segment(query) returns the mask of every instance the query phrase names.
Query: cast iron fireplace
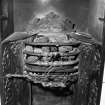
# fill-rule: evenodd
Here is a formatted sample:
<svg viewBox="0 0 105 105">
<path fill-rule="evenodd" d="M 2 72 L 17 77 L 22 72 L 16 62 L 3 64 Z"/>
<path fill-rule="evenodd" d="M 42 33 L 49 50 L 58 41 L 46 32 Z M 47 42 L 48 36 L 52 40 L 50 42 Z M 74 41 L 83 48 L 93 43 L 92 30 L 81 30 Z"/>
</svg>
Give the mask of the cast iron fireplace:
<svg viewBox="0 0 105 105">
<path fill-rule="evenodd" d="M 102 43 L 94 37 L 87 31 L 88 27 L 88 22 L 85 12 L 88 14 L 89 10 L 89 2 L 84 2 L 81 0 L 82 4 L 80 9 L 75 0 L 75 3 L 71 0 L 72 4 L 70 6 L 74 5 L 76 7 L 70 7 L 68 10 L 69 1 L 67 0 L 61 2 L 56 0 L 56 3 L 49 0 L 30 1 L 28 0 L 25 4 L 23 0 L 23 1 L 14 0 L 14 4 L 13 8 L 14 12 L 13 20 L 14 22 L 14 32 L 6 38 L 2 42 L 2 94 L 2 105 L 78 105 L 98 105 L 98 101 L 100 86 L 101 70 L 102 48 Z M 82 17 L 77 16 L 73 11 L 75 8 Z M 38 3 L 34 5 L 37 7 L 27 7 L 28 6 L 34 6 L 33 2 L 34 3 Z M 63 12 L 63 10 L 66 5 L 67 7 Z M 27 12 L 29 8 L 30 13 Z M 64 2 L 64 8 L 62 4 Z M 38 7 L 38 6 L 42 5 L 42 7 Z M 71 11 L 71 17 L 69 12 Z M 83 14 L 82 7 L 84 12 Z M 34 10 L 36 9 L 36 13 Z"/>
</svg>

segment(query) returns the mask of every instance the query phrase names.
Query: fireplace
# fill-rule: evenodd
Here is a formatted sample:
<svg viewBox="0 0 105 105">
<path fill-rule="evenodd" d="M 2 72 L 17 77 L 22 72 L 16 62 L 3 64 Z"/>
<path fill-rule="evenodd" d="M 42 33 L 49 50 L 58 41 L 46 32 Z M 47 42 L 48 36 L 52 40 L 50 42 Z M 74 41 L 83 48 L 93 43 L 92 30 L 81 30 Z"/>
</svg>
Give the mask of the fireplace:
<svg viewBox="0 0 105 105">
<path fill-rule="evenodd" d="M 2 80 L 2 105 L 61 105 L 98 105 L 97 103 L 99 95 L 99 89 L 100 91 L 99 83 L 101 71 L 100 65 L 101 67 L 102 49 L 102 43 L 91 34 L 88 31 L 88 18 L 85 22 L 85 16 L 84 16 L 81 21 L 81 17 L 76 17 L 77 15 L 72 12 L 70 16 L 68 10 L 73 11 L 75 7 L 66 8 L 63 12 L 63 8 L 64 9 L 62 0 L 56 0 L 56 4 L 50 0 L 43 0 L 27 1 L 25 7 L 24 1 L 14 0 L 14 30 L 16 31 L 2 41 L 2 76 L 4 77 Z M 84 12 L 82 11 L 81 16 L 85 15 L 86 10 L 89 13 L 89 2 L 82 2 L 81 8 L 73 2 L 73 4 L 80 14 L 81 10 L 84 10 Z M 68 6 L 68 0 L 66 0 L 65 4 Z M 31 13 L 26 13 L 28 8 Z M 33 3 L 37 3 L 35 8 Z M 37 10 L 35 12 L 34 10 L 37 6 Z M 18 7 L 23 8 L 20 10 Z M 84 7 L 85 9 L 80 9 Z M 33 6 L 29 7 L 26 6 Z M 49 3 L 52 2 L 52 4 Z"/>
</svg>

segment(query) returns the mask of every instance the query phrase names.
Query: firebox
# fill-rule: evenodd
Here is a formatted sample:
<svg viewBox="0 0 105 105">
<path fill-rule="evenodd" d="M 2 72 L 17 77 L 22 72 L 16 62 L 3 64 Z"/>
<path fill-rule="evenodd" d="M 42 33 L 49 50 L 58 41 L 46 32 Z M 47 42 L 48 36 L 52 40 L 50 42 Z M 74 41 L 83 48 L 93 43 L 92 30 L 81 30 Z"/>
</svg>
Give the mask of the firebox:
<svg viewBox="0 0 105 105">
<path fill-rule="evenodd" d="M 85 22 L 85 15 L 83 18 L 83 25 L 81 21 L 80 17 L 76 17 L 77 15 L 73 17 L 73 12 L 70 13 L 72 14 L 71 19 L 68 10 L 71 8 L 70 12 L 74 9 L 74 7 L 67 8 L 69 1 L 67 0 L 65 2 L 62 0 L 55 0 L 55 3 L 51 0 L 38 0 L 32 1 L 27 0 L 26 5 L 33 6 L 33 2 L 36 7 L 29 7 L 25 7 L 24 2 L 24 0 L 14 0 L 14 5 L 15 5 L 13 10 L 18 12 L 14 12 L 14 32 L 2 41 L 2 83 L 2 94 L 1 92 L 2 100 L 2 105 L 78 105 L 98 105 L 98 100 L 100 88 L 101 69 L 102 49 L 102 43 L 86 30 L 88 29 L 87 20 Z M 83 2 L 81 8 L 85 7 L 84 11 L 89 12 L 88 7 L 83 5 L 88 2 Z M 80 13 L 81 9 L 77 6 L 76 10 Z M 64 7 L 62 6 L 63 2 L 65 5 L 65 11 L 63 11 Z M 23 8 L 20 12 L 17 7 Z M 28 15 L 28 8 L 29 8 L 30 13 Z M 34 14 L 30 19 L 30 15 Z M 72 5 L 75 5 L 74 1 Z M 36 11 L 33 10 L 36 8 Z M 24 16 L 21 14 L 24 13 Z M 82 14 L 79 15 L 83 16 Z M 26 12 L 27 9 L 27 14 Z M 20 20 L 19 18 L 20 15 Z"/>
</svg>

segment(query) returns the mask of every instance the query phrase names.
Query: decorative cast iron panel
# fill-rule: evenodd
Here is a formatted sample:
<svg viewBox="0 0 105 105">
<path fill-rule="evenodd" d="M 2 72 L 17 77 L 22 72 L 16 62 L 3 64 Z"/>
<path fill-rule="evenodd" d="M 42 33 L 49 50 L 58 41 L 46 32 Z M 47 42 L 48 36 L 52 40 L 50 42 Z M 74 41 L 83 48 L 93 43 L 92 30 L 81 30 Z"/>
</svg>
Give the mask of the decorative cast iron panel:
<svg viewBox="0 0 105 105">
<path fill-rule="evenodd" d="M 4 77 L 2 80 L 2 97 L 3 105 L 59 105 L 96 105 L 97 101 L 99 86 L 100 71 L 101 57 L 101 44 L 94 39 L 91 35 L 85 33 L 81 33 L 70 31 L 72 32 L 58 30 L 60 29 L 55 26 L 47 24 L 47 28 L 50 29 L 50 32 L 46 32 L 45 27 L 40 30 L 39 32 L 34 30 L 35 31 L 23 32 L 16 32 L 14 33 L 2 42 L 3 55 L 2 64 L 2 76 Z M 52 15 L 57 16 L 51 13 L 51 19 Z"/>
</svg>

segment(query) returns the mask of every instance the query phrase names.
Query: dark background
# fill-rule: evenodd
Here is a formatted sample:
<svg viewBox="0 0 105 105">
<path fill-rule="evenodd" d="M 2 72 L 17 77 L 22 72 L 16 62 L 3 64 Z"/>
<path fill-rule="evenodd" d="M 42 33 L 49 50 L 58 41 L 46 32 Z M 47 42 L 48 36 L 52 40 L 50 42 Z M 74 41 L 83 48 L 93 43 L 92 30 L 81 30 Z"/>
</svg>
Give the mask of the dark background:
<svg viewBox="0 0 105 105">
<path fill-rule="evenodd" d="M 14 9 L 15 7 L 14 16 L 14 21 L 15 31 L 25 31 L 26 28 L 29 23 L 30 19 L 31 21 L 33 17 L 39 14 L 44 14 L 44 13 L 49 11 L 52 10 L 57 12 L 61 14 L 70 18 L 73 23 L 77 24 L 79 30 L 82 31 L 87 31 L 88 24 L 88 20 L 89 10 L 90 0 L 15 0 L 15 4 Z M 45 1 L 46 2 L 41 2 L 41 1 Z"/>
</svg>

